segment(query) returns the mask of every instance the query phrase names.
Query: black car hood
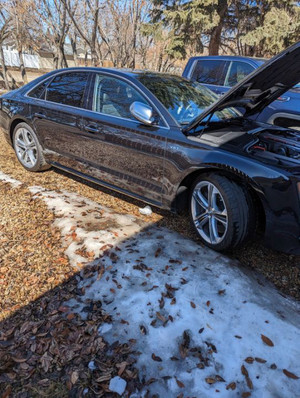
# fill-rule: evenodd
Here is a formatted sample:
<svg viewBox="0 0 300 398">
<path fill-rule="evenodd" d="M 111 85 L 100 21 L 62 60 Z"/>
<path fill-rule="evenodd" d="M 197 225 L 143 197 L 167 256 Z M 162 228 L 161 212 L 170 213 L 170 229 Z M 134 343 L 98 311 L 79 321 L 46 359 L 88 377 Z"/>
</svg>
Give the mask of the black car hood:
<svg viewBox="0 0 300 398">
<path fill-rule="evenodd" d="M 300 42 L 298 42 L 282 52 L 255 70 L 239 83 L 235 86 L 217 101 L 209 107 L 186 127 L 184 131 L 188 131 L 197 126 L 204 118 L 218 110 L 232 106 L 245 109 L 244 117 L 252 116 L 261 111 L 272 102 L 294 86 L 300 81 Z"/>
</svg>

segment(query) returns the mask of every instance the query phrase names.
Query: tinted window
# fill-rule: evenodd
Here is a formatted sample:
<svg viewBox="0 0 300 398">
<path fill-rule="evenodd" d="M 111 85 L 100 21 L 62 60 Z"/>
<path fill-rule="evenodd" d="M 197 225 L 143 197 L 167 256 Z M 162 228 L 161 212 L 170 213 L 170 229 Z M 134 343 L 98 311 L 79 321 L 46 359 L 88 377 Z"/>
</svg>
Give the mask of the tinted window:
<svg viewBox="0 0 300 398">
<path fill-rule="evenodd" d="M 216 85 L 224 85 L 224 71 L 226 62 L 221 60 L 199 60 L 197 62 L 192 75 L 192 79 L 200 83 Z"/>
<path fill-rule="evenodd" d="M 84 95 L 86 85 L 89 74 L 85 72 L 75 72 L 71 73 L 61 74 L 56 76 L 50 84 L 47 89 L 46 99 L 49 101 L 55 102 L 76 107 L 81 107 Z"/>
<path fill-rule="evenodd" d="M 254 67 L 245 62 L 234 61 L 231 65 L 228 76 L 226 85 L 232 87 L 242 80 L 249 74 L 254 70 Z"/>
<path fill-rule="evenodd" d="M 104 114 L 129 119 L 136 120 L 130 111 L 130 106 L 133 102 L 138 101 L 147 104 L 147 102 L 141 94 L 129 84 L 119 79 L 98 74 L 96 76 L 93 100 L 93 110 Z"/>
<path fill-rule="evenodd" d="M 50 80 L 51 79 L 46 79 L 46 80 L 37 86 L 32 90 L 28 93 L 28 96 L 34 98 L 44 98 L 45 89 L 47 85 Z"/>
<path fill-rule="evenodd" d="M 178 76 L 170 75 L 146 74 L 139 76 L 139 79 L 160 101 L 167 109 L 172 116 L 181 124 L 188 124 L 202 113 L 205 108 L 213 104 L 218 98 L 218 96 L 204 86 L 196 82 L 192 82 Z M 232 108 L 228 108 L 221 111 L 217 111 L 215 115 L 215 120 L 222 120 L 231 118 L 237 116 L 237 112 Z"/>
</svg>

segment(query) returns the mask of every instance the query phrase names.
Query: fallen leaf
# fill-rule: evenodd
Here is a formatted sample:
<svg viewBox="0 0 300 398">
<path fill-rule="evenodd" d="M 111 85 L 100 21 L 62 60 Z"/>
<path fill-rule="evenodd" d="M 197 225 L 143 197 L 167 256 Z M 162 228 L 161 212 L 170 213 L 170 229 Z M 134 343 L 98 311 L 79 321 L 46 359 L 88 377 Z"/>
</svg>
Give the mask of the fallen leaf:
<svg viewBox="0 0 300 398">
<path fill-rule="evenodd" d="M 251 392 L 243 392 L 242 394 L 242 398 L 247 398 L 251 396 Z"/>
<path fill-rule="evenodd" d="M 266 363 L 267 361 L 261 358 L 257 357 L 255 357 L 255 361 L 259 363 Z"/>
<path fill-rule="evenodd" d="M 247 364 L 252 364 L 254 362 L 254 358 L 252 357 L 247 357 L 245 360 L 245 362 L 249 363 Z"/>
<path fill-rule="evenodd" d="M 158 362 L 162 362 L 162 359 L 158 356 L 157 356 L 153 353 L 151 357 L 152 357 L 153 360 Z"/>
<path fill-rule="evenodd" d="M 252 390 L 253 389 L 253 385 L 252 381 L 249 376 L 246 376 L 246 380 L 248 388 Z"/>
<path fill-rule="evenodd" d="M 119 366 L 118 376 L 120 377 L 123 373 L 124 372 L 126 367 L 129 364 L 125 361 L 124 361 L 121 363 L 116 365 L 118 368 Z"/>
<path fill-rule="evenodd" d="M 235 390 L 236 388 L 236 383 L 234 382 L 229 383 L 226 387 L 226 390 L 230 390 L 228 389 Z"/>
<path fill-rule="evenodd" d="M 71 375 L 71 383 L 74 384 L 76 383 L 79 377 L 78 371 L 73 371 Z"/>
<path fill-rule="evenodd" d="M 206 379 L 205 377 L 205 381 L 209 384 L 211 385 L 217 382 L 216 381 L 214 378 L 207 377 Z"/>
<path fill-rule="evenodd" d="M 158 257 L 160 254 L 162 250 L 161 248 L 158 248 L 155 253 L 155 257 Z"/>
<path fill-rule="evenodd" d="M 180 380 L 176 379 L 176 381 L 177 385 L 181 388 L 184 388 L 185 387 L 184 382 L 183 384 Z"/>
<path fill-rule="evenodd" d="M 248 377 L 248 375 L 249 377 L 248 372 L 244 365 L 242 365 L 241 368 L 241 372 L 244 376 Z"/>
<path fill-rule="evenodd" d="M 156 312 L 156 314 L 157 318 L 161 320 L 162 322 L 166 322 L 166 318 L 162 315 L 161 316 L 160 312 Z"/>
<path fill-rule="evenodd" d="M 288 377 L 292 379 L 295 379 L 296 380 L 300 378 L 291 372 L 285 369 L 283 369 L 283 373 Z"/>
<path fill-rule="evenodd" d="M 196 307 L 195 303 L 191 301 L 190 303 L 191 307 L 195 309 Z"/>
<path fill-rule="evenodd" d="M 271 339 L 270 339 L 264 335 L 262 334 L 261 333 L 261 338 L 264 343 L 269 346 L 272 347 L 274 346 L 274 344 Z"/>
</svg>

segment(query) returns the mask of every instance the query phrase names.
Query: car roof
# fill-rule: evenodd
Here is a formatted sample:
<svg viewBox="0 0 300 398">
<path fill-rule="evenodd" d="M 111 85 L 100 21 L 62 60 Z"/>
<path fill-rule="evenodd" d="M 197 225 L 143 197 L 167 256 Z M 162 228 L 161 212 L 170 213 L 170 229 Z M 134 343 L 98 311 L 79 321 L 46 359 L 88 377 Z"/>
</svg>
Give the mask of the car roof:
<svg viewBox="0 0 300 398">
<path fill-rule="evenodd" d="M 110 67 L 112 68 L 100 67 L 69 67 L 71 68 L 58 69 L 50 72 L 49 75 L 50 75 L 63 72 L 82 71 L 101 72 L 113 73 L 113 74 L 126 76 L 135 77 L 145 75 L 150 76 L 168 76 L 173 77 L 178 76 L 174 74 L 158 72 L 149 70 L 130 69 L 126 68 L 116 68 Z"/>
<path fill-rule="evenodd" d="M 205 59 L 206 60 L 218 60 L 233 61 L 231 60 L 240 61 L 251 61 L 260 65 L 269 60 L 266 58 L 258 58 L 254 57 L 238 56 L 223 55 L 221 56 L 195 56 L 190 58 L 190 59 L 195 60 Z"/>
</svg>

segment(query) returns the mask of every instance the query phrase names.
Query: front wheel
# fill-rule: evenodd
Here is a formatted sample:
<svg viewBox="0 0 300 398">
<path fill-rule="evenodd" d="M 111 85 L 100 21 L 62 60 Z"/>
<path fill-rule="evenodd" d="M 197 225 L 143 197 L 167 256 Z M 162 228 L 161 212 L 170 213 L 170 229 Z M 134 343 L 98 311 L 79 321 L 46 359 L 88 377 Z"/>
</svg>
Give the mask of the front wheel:
<svg viewBox="0 0 300 398">
<path fill-rule="evenodd" d="M 45 161 L 41 145 L 39 143 L 38 139 L 36 135 L 30 126 L 26 123 L 22 122 L 15 127 L 13 134 L 13 144 L 17 157 L 19 161 L 25 169 L 35 172 L 45 170 L 50 167 Z"/>
<path fill-rule="evenodd" d="M 217 174 L 205 174 L 196 180 L 191 190 L 190 201 L 190 216 L 192 224 L 202 242 L 214 250 L 221 251 L 232 249 L 243 243 L 250 234 L 252 219 L 250 212 L 251 207 L 249 202 L 249 198 L 243 188 L 227 178 Z"/>
</svg>

